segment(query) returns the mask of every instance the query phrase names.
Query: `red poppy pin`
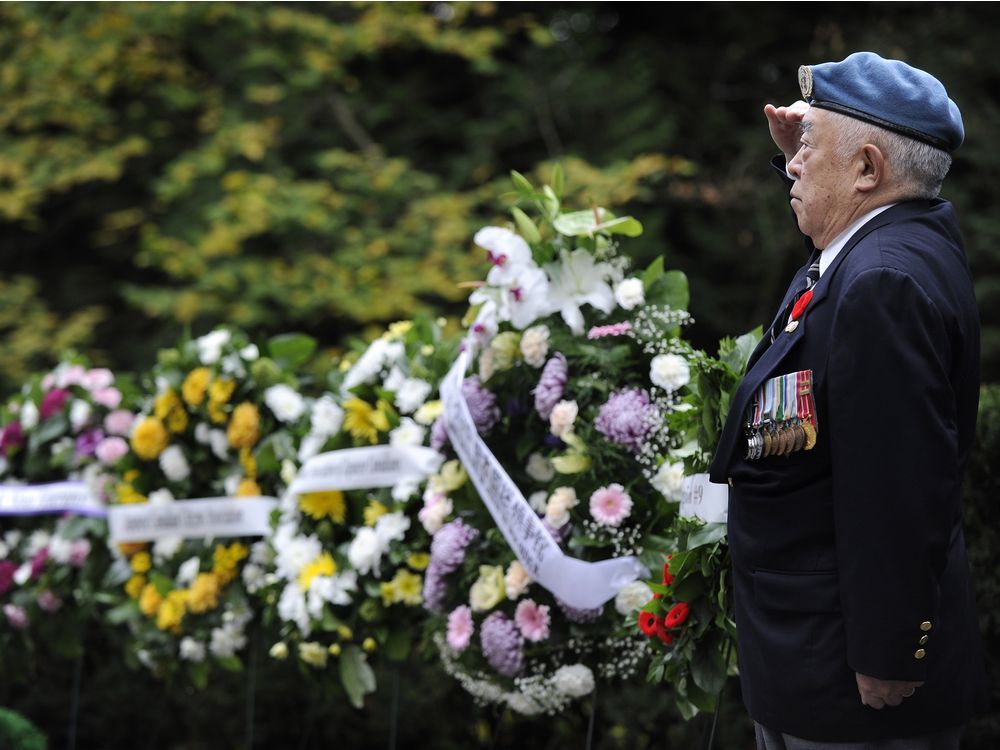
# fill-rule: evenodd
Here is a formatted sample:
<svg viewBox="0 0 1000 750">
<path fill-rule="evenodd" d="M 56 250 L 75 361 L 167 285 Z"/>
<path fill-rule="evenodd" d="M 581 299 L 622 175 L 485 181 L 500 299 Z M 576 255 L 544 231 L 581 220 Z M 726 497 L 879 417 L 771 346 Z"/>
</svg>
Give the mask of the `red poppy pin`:
<svg viewBox="0 0 1000 750">
<path fill-rule="evenodd" d="M 800 296 L 793 307 L 789 319 L 794 321 L 799 319 L 811 301 L 813 296 L 813 290 L 809 289 Z"/>
</svg>

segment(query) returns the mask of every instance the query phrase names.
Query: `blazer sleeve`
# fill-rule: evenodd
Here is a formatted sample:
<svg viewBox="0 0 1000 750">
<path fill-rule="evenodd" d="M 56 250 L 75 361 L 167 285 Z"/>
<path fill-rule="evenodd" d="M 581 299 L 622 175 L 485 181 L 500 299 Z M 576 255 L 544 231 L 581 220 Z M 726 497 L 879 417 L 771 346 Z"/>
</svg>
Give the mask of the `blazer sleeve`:
<svg viewBox="0 0 1000 750">
<path fill-rule="evenodd" d="M 938 622 L 939 590 L 952 530 L 960 515 L 959 465 L 955 398 L 949 383 L 949 343 L 942 314 L 921 287 L 905 272 L 888 267 L 863 271 L 848 283 L 834 316 L 827 369 L 827 431 L 833 469 L 833 498 L 841 603 L 845 615 L 848 665 L 855 671 L 881 679 L 923 680 L 934 651 L 934 624 Z"/>
</svg>

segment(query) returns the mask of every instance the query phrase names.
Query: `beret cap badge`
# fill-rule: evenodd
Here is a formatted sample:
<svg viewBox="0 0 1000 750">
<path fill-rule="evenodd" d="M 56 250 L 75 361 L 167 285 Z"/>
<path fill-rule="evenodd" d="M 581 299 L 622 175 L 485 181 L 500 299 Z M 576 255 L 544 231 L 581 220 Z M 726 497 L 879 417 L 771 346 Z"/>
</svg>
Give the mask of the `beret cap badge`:
<svg viewBox="0 0 1000 750">
<path fill-rule="evenodd" d="M 798 70 L 798 79 L 802 97 L 805 101 L 811 98 L 813 89 L 813 78 L 811 68 L 805 65 L 801 65 Z"/>
</svg>

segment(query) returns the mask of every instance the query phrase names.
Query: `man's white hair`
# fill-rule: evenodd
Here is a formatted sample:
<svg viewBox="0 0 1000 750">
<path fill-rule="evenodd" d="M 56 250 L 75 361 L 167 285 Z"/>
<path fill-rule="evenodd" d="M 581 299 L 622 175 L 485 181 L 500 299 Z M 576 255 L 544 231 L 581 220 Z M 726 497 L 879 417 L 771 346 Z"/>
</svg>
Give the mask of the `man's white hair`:
<svg viewBox="0 0 1000 750">
<path fill-rule="evenodd" d="M 947 152 L 922 142 L 852 117 L 829 111 L 836 121 L 837 140 L 836 151 L 839 158 L 851 159 L 864 144 L 870 143 L 879 148 L 885 158 L 891 175 L 899 190 L 901 199 L 930 199 L 938 196 L 944 179 L 951 166 L 952 158 Z"/>
</svg>

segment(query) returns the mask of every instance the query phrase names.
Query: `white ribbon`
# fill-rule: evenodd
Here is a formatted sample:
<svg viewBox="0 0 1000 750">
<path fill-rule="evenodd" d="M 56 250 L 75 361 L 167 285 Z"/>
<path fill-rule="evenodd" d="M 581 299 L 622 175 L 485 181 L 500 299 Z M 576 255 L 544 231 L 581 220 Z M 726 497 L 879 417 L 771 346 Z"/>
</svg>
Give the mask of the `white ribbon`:
<svg viewBox="0 0 1000 750">
<path fill-rule="evenodd" d="M 478 434 L 461 387 L 468 364 L 469 352 L 465 350 L 459 357 L 441 386 L 446 424 L 450 441 L 498 527 L 513 551 L 533 579 L 569 606 L 580 609 L 593 609 L 613 598 L 623 586 L 639 577 L 649 577 L 649 571 L 633 556 L 590 562 L 577 559 L 564 554 L 520 491 Z"/>
<path fill-rule="evenodd" d="M 710 482 L 708 473 L 703 473 L 684 477 L 680 510 L 680 515 L 688 517 L 695 517 L 710 523 L 726 523 L 728 519 L 729 486 Z"/>
<path fill-rule="evenodd" d="M 262 536 L 270 534 L 270 512 L 278 506 L 278 499 L 271 497 L 220 497 L 183 500 L 156 505 L 147 503 L 113 506 L 108 509 L 109 534 L 112 543 L 151 541 L 167 537 L 198 538 L 251 536 Z"/>
<path fill-rule="evenodd" d="M 0 515 L 29 515 L 65 513 L 104 517 L 107 512 L 105 505 L 90 490 L 86 482 L 74 481 L 67 481 L 40 485 L 0 485 Z"/>
<path fill-rule="evenodd" d="M 418 480 L 436 472 L 444 459 L 437 451 L 421 446 L 398 446 L 382 445 L 376 446 L 344 449 L 320 454 L 308 460 L 301 469 L 287 491 L 290 495 L 329 490 L 345 490 L 390 487 L 403 480 Z"/>
</svg>

